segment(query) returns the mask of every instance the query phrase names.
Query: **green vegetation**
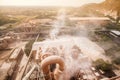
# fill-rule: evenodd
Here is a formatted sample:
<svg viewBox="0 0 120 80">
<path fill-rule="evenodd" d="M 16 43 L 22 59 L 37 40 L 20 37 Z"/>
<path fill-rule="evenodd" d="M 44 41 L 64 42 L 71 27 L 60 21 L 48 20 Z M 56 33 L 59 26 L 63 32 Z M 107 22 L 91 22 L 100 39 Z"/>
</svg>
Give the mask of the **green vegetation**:
<svg viewBox="0 0 120 80">
<path fill-rule="evenodd" d="M 51 25 L 47 25 L 49 26 L 45 25 L 44 26 L 38 25 L 37 29 L 38 33 L 40 31 L 50 30 L 51 29 Z"/>
<path fill-rule="evenodd" d="M 116 57 L 118 58 L 115 58 L 112 62 L 118 65 L 120 65 L 120 57 Z"/>
<path fill-rule="evenodd" d="M 103 59 L 99 59 L 93 62 L 95 67 L 97 68 L 95 69 L 97 69 L 100 70 L 98 69 L 105 71 L 106 72 L 107 71 L 111 71 L 112 69 L 112 64 L 107 61 L 104 61 Z"/>
<path fill-rule="evenodd" d="M 119 45 L 115 45 L 113 46 L 107 50 L 106 51 L 105 55 L 111 57 L 111 58 L 115 58 L 117 56 L 115 55 L 120 55 L 119 53 L 120 51 L 120 46 Z"/>
<path fill-rule="evenodd" d="M 35 18 L 38 19 L 42 19 L 51 18 L 55 18 L 53 16 L 57 15 L 54 13 L 48 12 L 50 13 L 42 13 L 36 16 Z"/>
<path fill-rule="evenodd" d="M 100 37 L 100 41 L 110 41 L 111 40 L 110 37 L 109 37 L 103 32 L 96 31 L 95 34 Z"/>
<path fill-rule="evenodd" d="M 12 19 L 4 15 L 0 14 L 0 26 L 5 25 L 3 24 L 14 23 L 17 21 L 14 19 Z"/>
<path fill-rule="evenodd" d="M 105 24 L 106 29 L 111 30 L 111 29 L 114 30 L 119 30 L 120 32 L 120 24 L 117 24 L 113 22 L 108 23 L 106 26 Z"/>
<path fill-rule="evenodd" d="M 113 65 L 107 61 L 104 61 L 103 59 L 99 59 L 93 62 L 95 67 L 96 67 L 97 70 L 102 70 L 104 72 L 103 75 L 110 78 L 116 76 L 116 75 L 113 71 Z"/>
<path fill-rule="evenodd" d="M 31 52 L 32 46 L 34 42 L 34 40 L 32 40 L 28 42 L 25 47 L 25 50 L 24 50 L 27 56 L 29 56 L 30 52 Z"/>
<path fill-rule="evenodd" d="M 39 37 L 37 41 L 44 41 L 45 39 L 46 38 L 40 37 Z"/>
<path fill-rule="evenodd" d="M 12 20 L 0 18 L 0 26 L 5 25 L 3 24 L 14 23 L 16 22 L 16 20 Z"/>
</svg>

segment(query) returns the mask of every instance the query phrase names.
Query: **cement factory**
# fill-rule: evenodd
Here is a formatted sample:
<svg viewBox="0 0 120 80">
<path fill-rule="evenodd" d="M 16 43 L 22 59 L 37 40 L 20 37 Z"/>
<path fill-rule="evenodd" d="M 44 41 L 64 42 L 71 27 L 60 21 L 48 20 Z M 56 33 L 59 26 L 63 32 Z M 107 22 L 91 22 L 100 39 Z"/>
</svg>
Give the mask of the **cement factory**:
<svg viewBox="0 0 120 80">
<path fill-rule="evenodd" d="M 27 56 L 24 50 L 25 50 L 25 46 L 21 45 L 21 37 L 19 36 L 22 36 L 24 40 L 25 40 L 22 33 L 16 34 L 8 34 L 8 36 L 6 36 L 0 39 L 0 50 L 6 49 L 4 50 L 9 50 L 9 44 L 10 44 L 15 41 L 17 41 L 18 42 L 14 45 L 17 47 L 12 48 L 8 56 L 0 65 L 0 80 L 120 80 L 120 76 L 116 76 L 111 78 L 109 78 L 103 75 L 104 73 L 104 71 L 96 69 L 92 62 L 99 58 L 106 59 L 105 55 L 102 54 L 106 54 L 105 53 L 104 49 L 99 46 L 94 42 L 88 38 L 83 36 L 76 37 L 76 36 L 65 35 L 59 36 L 60 29 L 64 27 L 65 26 L 65 22 L 66 16 L 65 11 L 61 11 L 61 9 L 58 13 L 56 20 L 54 22 L 50 22 L 52 23 L 52 28 L 49 32 L 49 34 L 50 38 L 44 39 L 46 40 L 40 41 L 38 40 L 41 35 L 39 34 L 41 33 L 34 32 L 29 34 L 29 32 L 24 33 L 33 37 L 34 36 L 38 35 L 37 36 L 33 44 L 32 43 L 32 48 L 30 52 L 29 56 Z M 89 18 L 80 18 L 78 19 L 74 18 L 70 18 L 72 22 L 73 21 L 79 23 L 79 27 L 80 25 L 82 28 L 84 23 L 85 25 L 87 19 L 89 22 Z M 108 22 L 108 18 L 93 18 L 94 21 L 98 20 L 106 20 L 106 22 Z M 30 26 L 29 31 L 30 31 L 34 30 L 33 26 L 32 29 Z M 83 21 L 82 24 L 78 22 Z M 92 19 L 91 17 L 90 21 Z M 30 35 L 32 34 L 34 34 L 34 35 Z"/>
<path fill-rule="evenodd" d="M 22 48 L 18 47 L 12 50 L 11 54 L 7 60 L 0 66 L 1 74 L 5 74 L 1 76 L 1 80 L 5 80 L 3 79 L 6 78 L 7 75 L 7 80 L 118 80 L 114 78 L 109 79 L 101 75 L 104 72 L 100 71 L 97 71 L 95 68 L 91 63 L 92 59 L 85 54 L 83 52 L 80 48 L 80 44 L 78 44 L 80 39 L 78 38 L 72 38 L 68 39 L 64 39 L 48 40 L 41 42 L 34 42 L 31 52 L 29 56 L 30 57 L 26 57 L 25 53 Z"/>
</svg>

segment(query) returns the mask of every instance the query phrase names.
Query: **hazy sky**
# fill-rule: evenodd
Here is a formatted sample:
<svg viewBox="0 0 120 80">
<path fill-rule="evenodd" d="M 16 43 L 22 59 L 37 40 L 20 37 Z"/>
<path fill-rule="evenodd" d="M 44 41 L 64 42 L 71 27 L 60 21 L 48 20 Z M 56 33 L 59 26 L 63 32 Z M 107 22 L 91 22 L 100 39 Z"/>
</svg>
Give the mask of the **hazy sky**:
<svg viewBox="0 0 120 80">
<path fill-rule="evenodd" d="M 98 3 L 103 1 L 105 0 L 0 0 L 0 5 L 16 6 L 80 6 L 87 3 Z"/>
</svg>

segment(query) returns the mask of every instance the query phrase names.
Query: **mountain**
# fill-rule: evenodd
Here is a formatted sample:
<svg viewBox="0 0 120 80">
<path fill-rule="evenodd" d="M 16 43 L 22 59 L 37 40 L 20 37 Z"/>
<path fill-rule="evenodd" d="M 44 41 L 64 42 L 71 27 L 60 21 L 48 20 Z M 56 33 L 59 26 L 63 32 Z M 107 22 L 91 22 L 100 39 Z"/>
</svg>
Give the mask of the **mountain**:
<svg viewBox="0 0 120 80">
<path fill-rule="evenodd" d="M 97 16 L 98 17 L 105 16 L 103 14 L 98 11 L 99 7 L 99 4 L 95 3 L 88 3 L 90 4 L 86 4 L 78 8 L 72 10 L 72 14 L 76 14 L 75 15 L 75 16 L 86 17 L 93 17 Z M 74 12 L 75 13 L 73 13 L 73 12 Z"/>
<path fill-rule="evenodd" d="M 81 13 L 82 14 L 83 13 L 87 16 L 93 15 L 94 16 L 104 16 L 105 14 L 118 17 L 119 15 L 120 17 L 120 0 L 105 0 L 104 2 L 100 3 L 92 3 L 86 4 L 78 8 L 80 9 L 78 10 L 80 14 Z"/>
<path fill-rule="evenodd" d="M 103 2 L 99 4 L 103 6 L 101 7 L 104 7 L 106 9 L 111 10 L 109 9 L 118 10 L 119 9 L 120 11 L 120 0 L 106 0 Z"/>
<path fill-rule="evenodd" d="M 99 11 L 102 11 L 104 15 L 106 12 L 108 13 L 106 14 L 107 16 L 112 18 L 115 19 L 117 25 L 120 21 L 120 0 L 106 0 L 98 5 L 101 5 L 99 7 Z"/>
</svg>

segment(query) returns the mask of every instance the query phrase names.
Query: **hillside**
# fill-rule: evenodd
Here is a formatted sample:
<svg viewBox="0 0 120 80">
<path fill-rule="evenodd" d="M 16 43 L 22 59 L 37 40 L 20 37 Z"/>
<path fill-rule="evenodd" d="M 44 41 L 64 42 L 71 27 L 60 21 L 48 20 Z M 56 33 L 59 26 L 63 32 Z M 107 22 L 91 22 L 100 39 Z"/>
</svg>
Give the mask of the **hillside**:
<svg viewBox="0 0 120 80">
<path fill-rule="evenodd" d="M 114 17 L 118 16 L 116 17 L 120 16 L 120 0 L 105 0 L 104 2 L 97 4 L 99 3 L 92 3 L 86 4 L 82 6 L 77 9 L 74 9 L 76 14 L 74 15 L 81 16 L 86 16 L 84 17 L 89 16 L 91 17 L 96 16 L 104 16 L 109 15 Z"/>
</svg>

